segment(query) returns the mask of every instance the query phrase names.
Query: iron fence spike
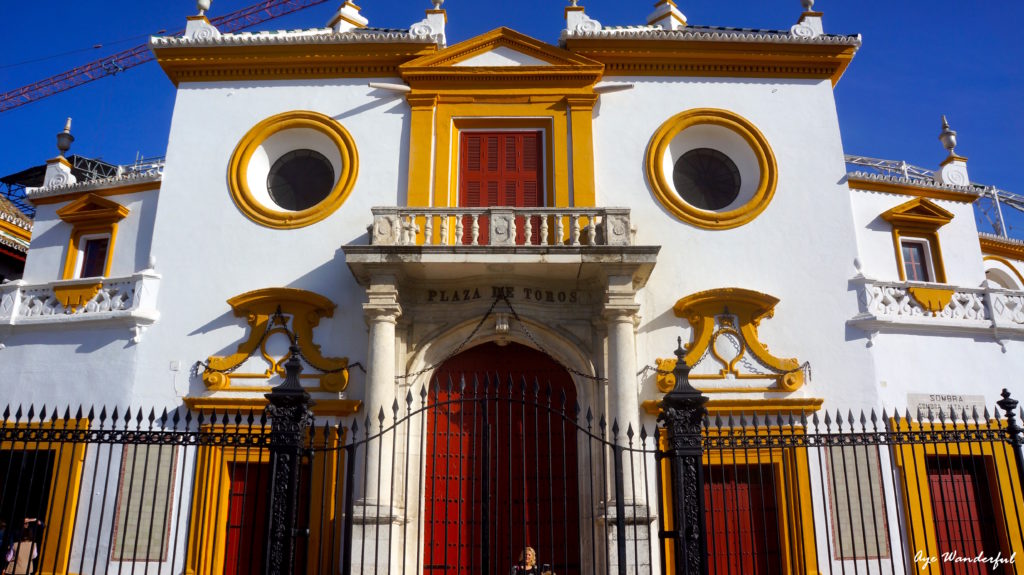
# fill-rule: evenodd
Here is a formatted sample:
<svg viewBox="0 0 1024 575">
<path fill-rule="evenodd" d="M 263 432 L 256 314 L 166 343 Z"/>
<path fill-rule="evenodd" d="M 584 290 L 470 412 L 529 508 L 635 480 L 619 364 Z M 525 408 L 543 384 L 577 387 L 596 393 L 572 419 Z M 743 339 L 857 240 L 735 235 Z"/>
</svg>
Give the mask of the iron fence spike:
<svg viewBox="0 0 1024 575">
<path fill-rule="evenodd" d="M 816 430 L 819 426 L 819 419 L 816 411 L 812 413 L 812 423 L 814 426 Z"/>
<path fill-rule="evenodd" d="M 90 408 L 88 412 L 87 419 L 91 421 L 95 419 L 94 414 L 94 407 L 90 405 Z M 78 412 L 77 418 L 79 419 L 83 418 L 81 417 L 82 409 L 80 405 Z M 5 417 L 6 419 L 6 415 L 5 413 Z"/>
<path fill-rule="evenodd" d="M 465 375 L 464 373 L 460 375 L 459 387 L 459 391 L 461 395 L 465 395 L 464 394 L 466 388 L 466 384 Z"/>
<path fill-rule="evenodd" d="M 588 429 L 593 419 L 593 417 L 592 412 L 590 407 L 588 407 L 586 412 L 585 419 L 587 421 L 588 427 Z M 577 402 L 577 414 L 579 409 L 579 404 Z"/>
<path fill-rule="evenodd" d="M 976 422 L 977 424 L 979 415 L 978 413 L 977 406 L 975 405 L 973 406 L 972 407 L 972 418 L 975 424 Z"/>
<path fill-rule="evenodd" d="M 252 427 L 256 420 L 255 414 L 254 410 L 250 409 L 248 413 L 248 416 L 246 420 L 249 427 Z"/>
<path fill-rule="evenodd" d="M 353 438 L 354 440 L 355 436 L 358 432 L 359 427 L 358 426 L 358 420 L 353 418 L 353 422 L 351 426 L 351 430 L 353 433 Z"/>
<path fill-rule="evenodd" d="M 986 422 L 990 420 L 991 419 L 990 414 L 990 413 L 987 406 L 985 406 L 983 412 L 983 417 Z M 998 416 L 997 419 L 998 421 Z"/>
<path fill-rule="evenodd" d="M 909 424 L 915 421 L 908 407 L 905 410 L 904 419 L 907 424 Z"/>
<path fill-rule="evenodd" d="M 234 420 L 234 423 L 237 427 L 237 425 L 241 425 L 243 418 L 240 409 L 236 409 Z"/>
<path fill-rule="evenodd" d="M 646 425 L 642 424 L 640 429 L 640 433 L 639 436 L 641 440 L 642 443 L 645 443 L 648 436 L 647 434 Z"/>
<path fill-rule="evenodd" d="M 117 420 L 119 419 L 118 412 L 118 406 L 115 406 L 112 411 L 111 414 L 111 426 L 116 425 Z"/>
<path fill-rule="evenodd" d="M 30 405 L 28 410 L 27 413 L 27 419 L 28 421 L 32 421 L 34 417 L 35 412 L 34 405 Z"/>
<path fill-rule="evenodd" d="M 382 426 L 385 419 L 385 414 L 382 407 L 380 407 L 378 412 L 377 419 L 380 425 Z"/>
<path fill-rule="evenodd" d="M 424 402 L 428 394 L 427 390 L 425 385 L 421 385 L 420 394 L 421 402 Z"/>
<path fill-rule="evenodd" d="M 632 443 L 632 440 L 634 436 L 634 431 L 631 423 L 629 423 L 627 427 L 626 436 L 630 439 L 630 443 Z"/>
<path fill-rule="evenodd" d="M 22 417 L 22 408 L 21 404 L 19 404 L 16 410 L 15 415 L 15 421 L 18 422 Z"/>
<path fill-rule="evenodd" d="M 414 398 L 411 392 L 411 390 L 408 390 L 405 399 L 407 409 L 411 409 L 411 406 L 414 400 Z"/>
<path fill-rule="evenodd" d="M 392 406 L 392 410 L 394 419 L 397 419 L 399 410 L 399 404 L 396 398 L 393 402 Z"/>
<path fill-rule="evenodd" d="M 824 423 L 827 432 L 830 431 L 832 422 L 830 414 L 827 410 L 824 415 Z"/>
<path fill-rule="evenodd" d="M 162 408 L 162 413 L 160 419 L 161 423 L 161 427 L 165 426 L 168 419 L 168 412 L 166 407 Z"/>
<path fill-rule="evenodd" d="M 877 425 L 877 417 L 876 412 L 874 408 L 872 408 L 870 412 L 870 420 L 871 420 L 873 424 Z"/>
<path fill-rule="evenodd" d="M 3 414 L 4 421 L 10 418 L 10 404 L 6 405 Z"/>
<path fill-rule="evenodd" d="M 611 429 L 613 436 L 617 438 L 618 437 L 619 427 L 618 425 L 617 418 L 613 418 L 612 426 Z"/>
<path fill-rule="evenodd" d="M 177 429 L 177 427 L 180 421 L 180 409 L 177 408 L 173 410 L 171 418 L 172 424 L 173 429 Z"/>
</svg>

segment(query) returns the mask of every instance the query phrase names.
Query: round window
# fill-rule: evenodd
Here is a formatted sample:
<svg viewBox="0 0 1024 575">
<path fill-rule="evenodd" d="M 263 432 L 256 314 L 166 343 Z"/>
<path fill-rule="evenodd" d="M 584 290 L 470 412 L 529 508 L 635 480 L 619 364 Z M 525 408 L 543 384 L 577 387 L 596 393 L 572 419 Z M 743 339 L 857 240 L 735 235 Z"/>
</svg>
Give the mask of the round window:
<svg viewBox="0 0 1024 575">
<path fill-rule="evenodd" d="M 676 191 L 686 202 L 700 209 L 719 210 L 731 204 L 738 197 L 741 187 L 741 176 L 736 164 L 725 154 L 710 148 L 698 148 L 689 151 L 678 158 L 673 167 L 673 181 Z"/>
<path fill-rule="evenodd" d="M 274 162 L 267 177 L 267 189 L 272 200 L 281 208 L 293 211 L 301 211 L 317 205 L 329 195 L 334 185 L 334 170 L 329 160 L 321 153 L 308 149 L 299 149 L 287 153 Z"/>
</svg>

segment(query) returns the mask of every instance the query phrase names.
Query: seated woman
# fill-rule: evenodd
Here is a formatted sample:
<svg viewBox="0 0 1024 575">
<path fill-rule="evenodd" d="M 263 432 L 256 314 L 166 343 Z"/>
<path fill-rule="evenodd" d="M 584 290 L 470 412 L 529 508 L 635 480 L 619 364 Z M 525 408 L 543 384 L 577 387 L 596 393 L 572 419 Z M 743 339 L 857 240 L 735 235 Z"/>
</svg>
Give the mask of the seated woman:
<svg viewBox="0 0 1024 575">
<path fill-rule="evenodd" d="M 512 567 L 512 575 L 554 575 L 550 569 L 546 565 L 542 568 L 538 568 L 537 563 L 536 551 L 531 547 L 525 547 L 520 554 L 517 564 Z"/>
</svg>

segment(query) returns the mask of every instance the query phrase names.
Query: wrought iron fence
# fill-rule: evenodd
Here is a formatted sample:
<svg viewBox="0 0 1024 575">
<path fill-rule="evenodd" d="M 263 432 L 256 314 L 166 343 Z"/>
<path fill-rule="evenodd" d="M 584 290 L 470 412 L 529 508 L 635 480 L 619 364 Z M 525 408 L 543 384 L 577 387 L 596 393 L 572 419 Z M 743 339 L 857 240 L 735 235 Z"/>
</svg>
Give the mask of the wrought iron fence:
<svg viewBox="0 0 1024 575">
<path fill-rule="evenodd" d="M 609 420 L 600 410 L 577 403 L 571 384 L 482 372 L 436 378 L 421 388 L 410 388 L 389 407 L 350 418 L 312 418 L 308 397 L 297 385 L 298 361 L 291 361 L 288 381 L 273 393 L 266 411 L 219 413 L 139 410 L 7 408 L 0 423 L 0 563 L 12 573 L 527 573 L 530 547 L 539 570 L 563 575 L 601 573 L 843 573 L 1021 573 L 1024 547 L 1020 411 L 1007 393 L 995 411 L 911 413 L 705 413 L 707 398 L 686 385 L 685 366 L 677 366 L 677 390 L 665 397 L 658 427 Z"/>
</svg>

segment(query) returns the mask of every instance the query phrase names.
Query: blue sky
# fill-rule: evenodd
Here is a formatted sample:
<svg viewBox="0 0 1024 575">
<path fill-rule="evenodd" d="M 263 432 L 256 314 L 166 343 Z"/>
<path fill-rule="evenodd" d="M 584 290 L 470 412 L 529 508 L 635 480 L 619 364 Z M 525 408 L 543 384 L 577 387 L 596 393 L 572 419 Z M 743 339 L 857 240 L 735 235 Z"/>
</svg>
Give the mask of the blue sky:
<svg viewBox="0 0 1024 575">
<path fill-rule="evenodd" d="M 1024 148 L 1020 141 L 1024 128 L 1024 48 L 1018 36 L 1024 19 L 1024 2 L 1017 0 L 966 1 L 962 0 L 818 0 L 814 8 L 824 12 L 826 32 L 863 34 L 865 43 L 835 91 L 846 153 L 901 160 L 933 169 L 945 156 L 937 138 L 943 113 L 959 133 L 958 153 L 967 156 L 972 180 L 1024 194 Z M 44 161 L 56 153 L 54 136 L 67 116 L 74 117 L 75 153 L 118 163 L 131 162 L 137 155 L 163 155 L 172 112 L 175 89 L 155 63 L 151 63 L 0 114 L 0 174 L 7 174 Z M 0 90 L 6 91 L 145 41 L 147 34 L 184 28 L 185 17 L 196 12 L 193 0 L 127 1 L 83 1 L 55 0 L 48 2 L 5 2 L 0 57 Z M 447 0 L 449 45 L 502 25 L 555 44 L 564 24 L 561 0 Z M 801 13 L 800 0 L 675 0 L 692 24 L 787 29 Z M 364 0 L 357 2 L 373 27 L 405 27 L 422 18 L 430 0 Z M 581 0 L 589 15 L 607 25 L 644 24 L 654 0 Z M 332 0 L 262 25 L 260 29 L 301 28 L 323 26 L 342 0 Z M 214 0 L 210 16 L 221 15 L 252 4 L 256 0 Z"/>
</svg>

